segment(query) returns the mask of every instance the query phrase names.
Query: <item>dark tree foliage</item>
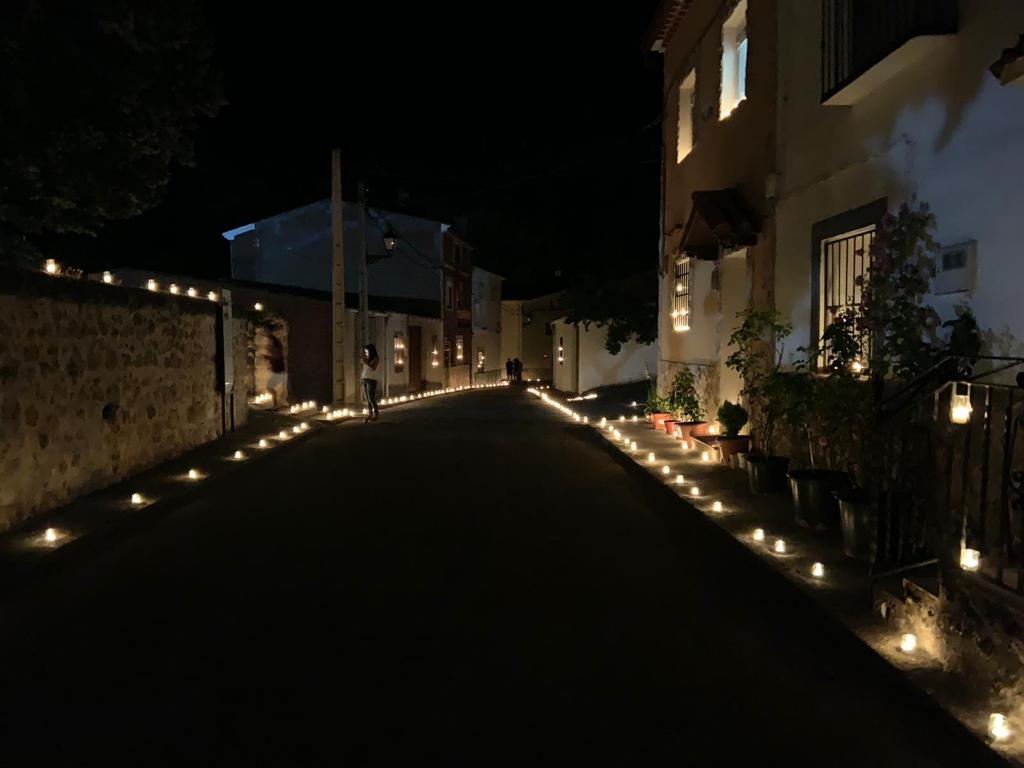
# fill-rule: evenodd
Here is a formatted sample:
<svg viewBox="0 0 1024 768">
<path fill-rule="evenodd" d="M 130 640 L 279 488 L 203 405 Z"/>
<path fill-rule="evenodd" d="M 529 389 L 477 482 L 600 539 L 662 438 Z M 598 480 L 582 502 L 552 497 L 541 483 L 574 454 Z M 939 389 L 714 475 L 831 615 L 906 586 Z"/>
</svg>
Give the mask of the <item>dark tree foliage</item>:
<svg viewBox="0 0 1024 768">
<path fill-rule="evenodd" d="M 623 344 L 635 339 L 639 343 L 656 343 L 658 336 L 658 310 L 657 301 L 658 279 L 654 269 L 630 277 L 616 279 L 584 273 L 577 277 L 569 289 L 566 305 L 570 308 L 567 316 L 568 322 L 578 322 L 589 328 L 592 323 L 607 330 L 606 349 L 612 354 L 618 354 Z"/>
<path fill-rule="evenodd" d="M 94 234 L 108 222 L 133 217 L 160 202 L 175 167 L 191 165 L 193 158 L 192 134 L 201 116 L 213 116 L 223 103 L 220 80 L 212 66 L 212 44 L 197 0 L 5 0 L 0 14 L 0 254 L 10 257 L 30 254 L 33 236 L 51 233 Z"/>
</svg>

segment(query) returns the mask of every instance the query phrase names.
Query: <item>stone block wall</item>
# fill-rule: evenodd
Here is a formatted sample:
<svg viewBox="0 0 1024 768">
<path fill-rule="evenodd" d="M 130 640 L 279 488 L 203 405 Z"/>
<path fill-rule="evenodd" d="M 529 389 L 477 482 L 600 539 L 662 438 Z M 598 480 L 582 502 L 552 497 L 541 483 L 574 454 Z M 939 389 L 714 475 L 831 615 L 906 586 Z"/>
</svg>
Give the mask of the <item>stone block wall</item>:
<svg viewBox="0 0 1024 768">
<path fill-rule="evenodd" d="M 5 530 L 25 519 L 131 475 L 217 437 L 222 432 L 222 391 L 217 380 L 216 329 L 219 307 L 208 302 L 0 267 L 0 478 L 0 530 Z M 245 421 L 246 398 L 235 398 L 236 425 Z M 239 323 L 231 331 L 247 337 L 246 323 Z"/>
</svg>

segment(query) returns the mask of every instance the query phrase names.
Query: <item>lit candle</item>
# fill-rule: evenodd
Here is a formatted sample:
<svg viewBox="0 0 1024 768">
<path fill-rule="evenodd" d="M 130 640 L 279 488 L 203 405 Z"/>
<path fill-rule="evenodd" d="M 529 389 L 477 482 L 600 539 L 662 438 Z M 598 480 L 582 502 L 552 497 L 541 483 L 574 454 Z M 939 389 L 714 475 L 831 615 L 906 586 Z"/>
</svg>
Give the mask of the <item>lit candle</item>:
<svg viewBox="0 0 1024 768">
<path fill-rule="evenodd" d="M 766 536 L 765 531 L 761 528 L 756 528 L 753 532 L 752 537 L 754 541 L 759 542 L 763 542 Z"/>
<path fill-rule="evenodd" d="M 281 430 L 278 434 L 278 438 L 282 440 L 283 440 L 287 439 L 288 435 L 286 431 L 285 430 Z"/>
<path fill-rule="evenodd" d="M 901 636 L 900 643 L 900 649 L 905 653 L 911 653 L 916 650 L 918 644 L 918 640 L 915 634 L 910 633 L 906 633 Z"/>
<path fill-rule="evenodd" d="M 607 419 L 606 417 L 602 417 L 600 421 L 600 426 L 604 427 L 605 426 L 607 425 Z"/>
<path fill-rule="evenodd" d="M 698 486 L 692 486 L 690 490 L 690 495 L 693 497 L 699 497 L 701 492 Z"/>
<path fill-rule="evenodd" d="M 195 468 L 189 469 L 187 475 L 189 480 L 199 480 L 200 476 L 199 472 Z"/>
<path fill-rule="evenodd" d="M 977 571 L 980 565 L 980 554 L 978 550 L 964 548 L 961 553 L 960 565 L 963 570 L 970 571 Z"/>
<path fill-rule="evenodd" d="M 265 439 L 260 439 L 258 443 L 258 447 L 262 449 L 266 449 L 269 445 L 268 441 Z"/>
<path fill-rule="evenodd" d="M 154 279 L 151 278 L 147 280 L 146 286 L 148 290 L 153 291 L 158 291 L 158 282 Z"/>
<path fill-rule="evenodd" d="M 310 428 L 308 422 L 302 422 L 299 426 L 300 429 L 304 431 Z"/>
<path fill-rule="evenodd" d="M 301 427 L 297 425 L 292 427 L 292 432 L 295 434 L 299 434 L 301 431 Z"/>
<path fill-rule="evenodd" d="M 723 507 L 721 501 L 714 501 L 712 505 L 712 511 L 716 513 L 720 513 L 723 511 Z"/>
<path fill-rule="evenodd" d="M 952 423 L 961 425 L 969 423 L 972 410 L 970 395 L 970 391 L 969 386 L 966 394 L 958 394 L 954 391 L 951 395 L 950 406 L 950 419 Z"/>
<path fill-rule="evenodd" d="M 656 456 L 654 452 L 649 452 L 647 455 L 647 461 L 652 464 L 656 462 Z"/>
<path fill-rule="evenodd" d="M 709 434 L 714 435 L 715 435 L 719 434 L 719 430 L 718 426 L 714 425 L 711 425 L 708 429 Z"/>
<path fill-rule="evenodd" d="M 701 455 L 701 461 L 707 463 L 705 462 L 710 462 L 711 459 L 710 454 L 708 451 L 703 451 Z"/>
<path fill-rule="evenodd" d="M 258 301 L 254 303 L 254 310 L 258 312 L 263 311 L 264 307 L 263 303 Z"/>
<path fill-rule="evenodd" d="M 625 420 L 625 416 L 621 415 L 620 416 L 618 420 L 621 422 L 624 422 Z"/>
<path fill-rule="evenodd" d="M 780 554 L 786 554 L 786 542 L 780 538 L 775 540 L 773 549 L 775 553 Z"/>
<path fill-rule="evenodd" d="M 112 273 L 108 271 L 104 271 L 102 275 L 102 281 L 106 284 L 112 284 L 113 280 Z"/>
<path fill-rule="evenodd" d="M 994 713 L 990 715 L 988 723 L 988 733 L 994 740 L 999 741 L 1007 739 L 1010 735 L 1010 731 L 1006 716 L 1000 713 Z"/>
<path fill-rule="evenodd" d="M 58 271 L 58 267 L 57 263 L 54 259 L 50 258 L 45 260 L 45 264 L 44 268 L 46 273 L 51 275 L 55 275 Z"/>
<path fill-rule="evenodd" d="M 236 450 L 233 455 L 234 459 L 237 460 L 243 460 L 245 457 L 244 453 L 240 450 Z"/>
<path fill-rule="evenodd" d="M 141 505 L 143 502 L 143 497 L 141 493 L 136 492 L 131 494 L 130 501 L 132 505 Z"/>
<path fill-rule="evenodd" d="M 633 421 L 634 423 L 638 421 L 638 417 L 635 415 L 633 415 L 631 419 L 632 423 Z"/>
<path fill-rule="evenodd" d="M 198 293 L 197 289 L 193 287 L 189 287 L 186 292 L 188 296 L 193 298 L 197 297 Z"/>
<path fill-rule="evenodd" d="M 209 300 L 214 302 L 218 300 L 218 295 L 215 291 L 212 291 L 208 292 L 207 297 Z"/>
<path fill-rule="evenodd" d="M 45 542 L 52 543 L 57 540 L 58 536 L 57 532 L 55 528 L 50 527 L 45 530 L 44 535 Z"/>
<path fill-rule="evenodd" d="M 678 474 L 675 479 L 675 483 L 677 486 L 681 486 L 685 484 L 685 480 L 684 475 Z"/>
<path fill-rule="evenodd" d="M 825 574 L 825 569 L 824 565 L 820 562 L 816 562 L 812 564 L 811 571 L 811 575 L 815 578 L 823 578 Z"/>
<path fill-rule="evenodd" d="M 662 474 L 666 476 L 670 474 L 671 474 L 671 470 L 669 466 L 665 464 L 662 468 Z"/>
<path fill-rule="evenodd" d="M 682 450 L 687 451 L 690 449 L 690 444 L 689 442 L 684 440 L 681 444 Z"/>
<path fill-rule="evenodd" d="M 169 290 L 171 294 L 178 295 L 180 291 L 179 286 L 175 285 L 177 284 L 172 283 L 169 287 Z"/>
<path fill-rule="evenodd" d="M 634 440 L 630 445 L 630 449 L 632 452 L 636 452 L 638 447 L 637 448 L 637 444 Z"/>
</svg>

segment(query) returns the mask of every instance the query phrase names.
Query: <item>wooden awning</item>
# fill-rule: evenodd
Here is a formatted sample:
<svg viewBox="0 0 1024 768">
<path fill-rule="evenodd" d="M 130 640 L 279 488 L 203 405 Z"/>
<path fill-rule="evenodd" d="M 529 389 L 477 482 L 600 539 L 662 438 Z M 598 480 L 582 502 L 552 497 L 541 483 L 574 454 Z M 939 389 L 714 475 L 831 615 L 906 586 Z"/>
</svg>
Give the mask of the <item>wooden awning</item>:
<svg viewBox="0 0 1024 768">
<path fill-rule="evenodd" d="M 722 251 L 756 245 L 760 227 L 757 218 L 736 189 L 697 191 L 693 193 L 691 211 L 680 241 L 680 251 L 692 258 L 707 260 L 717 260 Z"/>
</svg>

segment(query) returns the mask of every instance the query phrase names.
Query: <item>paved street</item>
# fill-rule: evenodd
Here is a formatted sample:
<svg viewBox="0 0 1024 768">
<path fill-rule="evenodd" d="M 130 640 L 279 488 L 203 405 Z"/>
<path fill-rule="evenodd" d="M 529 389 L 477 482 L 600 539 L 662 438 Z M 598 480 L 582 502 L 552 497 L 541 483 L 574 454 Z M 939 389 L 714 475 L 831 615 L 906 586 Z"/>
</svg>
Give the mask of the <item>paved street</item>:
<svg viewBox="0 0 1024 768">
<path fill-rule="evenodd" d="M 891 676 L 872 654 L 818 615 L 806 600 L 720 531 L 625 468 L 589 429 L 565 421 L 525 392 L 498 390 L 441 398 L 388 411 L 380 424 L 332 427 L 209 485 L 203 497 L 157 518 L 146 529 L 79 548 L 7 595 L 0 618 L 0 730 L 6 748 L 31 748 L 35 763 L 227 765 L 637 765 L 975 766 L 988 752 Z"/>
</svg>

